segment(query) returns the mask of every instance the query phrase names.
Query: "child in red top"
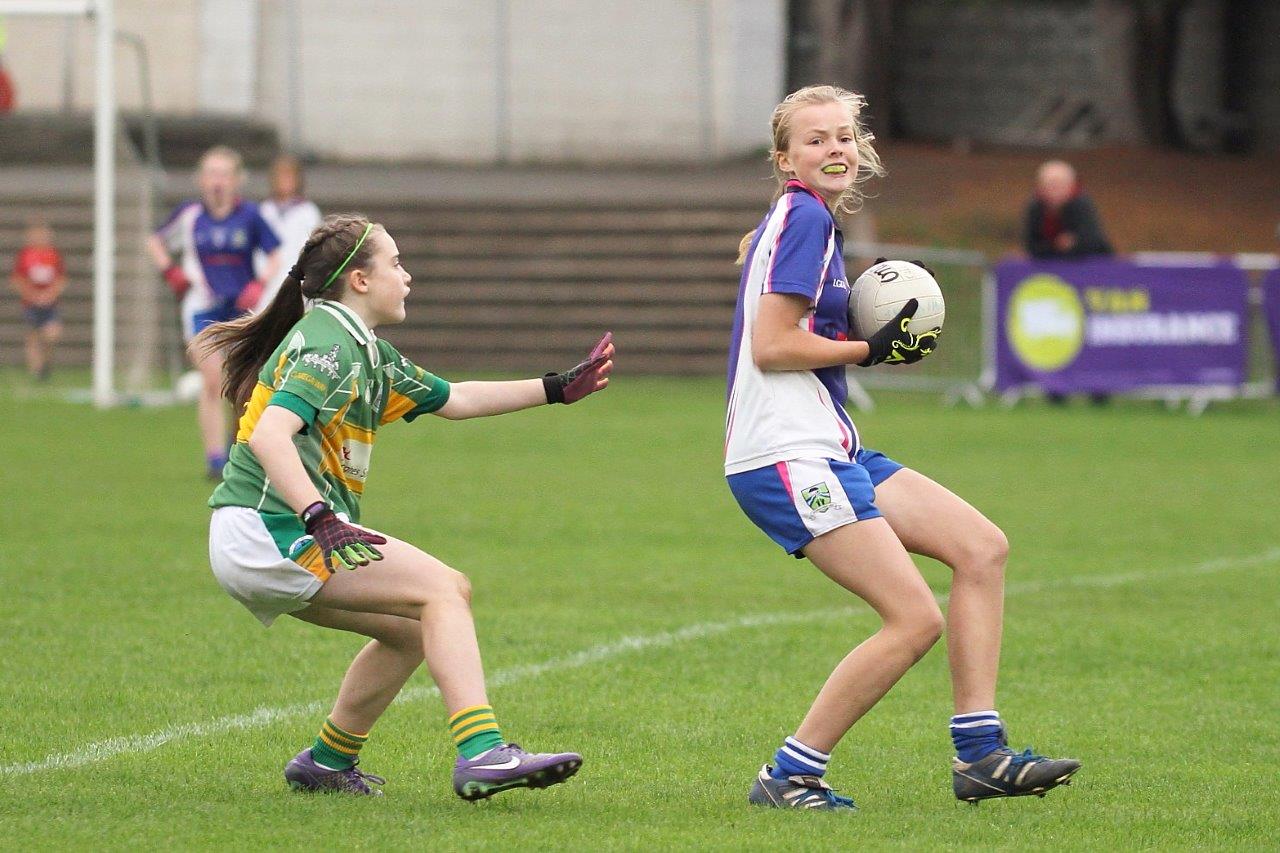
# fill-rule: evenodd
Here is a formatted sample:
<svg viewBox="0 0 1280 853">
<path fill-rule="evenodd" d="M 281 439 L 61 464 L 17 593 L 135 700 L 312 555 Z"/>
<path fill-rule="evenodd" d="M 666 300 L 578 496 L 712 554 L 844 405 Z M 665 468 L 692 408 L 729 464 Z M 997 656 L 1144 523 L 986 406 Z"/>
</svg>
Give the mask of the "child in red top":
<svg viewBox="0 0 1280 853">
<path fill-rule="evenodd" d="M 24 317 L 30 327 L 26 340 L 26 359 L 29 372 L 40 381 L 48 378 L 53 347 L 62 332 L 56 305 L 66 283 L 65 267 L 62 256 L 54 246 L 52 233 L 48 226 L 35 221 L 27 227 L 24 246 L 18 252 L 10 279 L 13 288 L 21 299 Z"/>
</svg>

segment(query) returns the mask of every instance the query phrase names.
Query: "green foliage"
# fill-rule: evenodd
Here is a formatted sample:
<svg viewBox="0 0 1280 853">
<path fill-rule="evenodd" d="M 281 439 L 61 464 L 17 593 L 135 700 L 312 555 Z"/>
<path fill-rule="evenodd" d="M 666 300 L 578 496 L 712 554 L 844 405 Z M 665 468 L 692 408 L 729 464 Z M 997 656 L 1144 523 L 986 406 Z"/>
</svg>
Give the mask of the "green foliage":
<svg viewBox="0 0 1280 853">
<path fill-rule="evenodd" d="M 1075 785 L 1045 798 L 959 806 L 949 793 L 949 683 L 943 646 L 936 647 L 836 749 L 831 779 L 863 807 L 855 817 L 753 811 L 744 802 L 753 774 L 794 726 L 834 662 L 876 627 L 873 617 L 809 566 L 784 556 L 739 514 L 720 476 L 723 383 L 626 379 L 586 403 L 458 424 L 431 418 L 386 429 L 374 454 L 366 520 L 413 542 L 469 574 L 495 709 L 506 733 L 532 749 L 577 748 L 587 757 L 580 777 L 548 792 L 513 791 L 477 806 L 457 801 L 447 784 L 452 752 L 439 699 L 424 695 L 425 671 L 410 682 L 418 697 L 392 706 L 364 749 L 364 766 L 391 779 L 380 801 L 293 795 L 281 781 L 282 764 L 313 738 L 359 639 L 283 619 L 268 632 L 217 587 L 206 566 L 206 493 L 192 410 L 95 410 L 0 389 L 12 412 L 0 428 L 5 457 L 7 563 L 0 575 L 0 636 L 6 699 L 0 706 L 0 767 L 85 751 L 88 745 L 269 708 L 316 705 L 243 728 L 191 734 L 75 768 L 1 774 L 0 823 L 6 844 L 57 849 L 312 847 L 332 843 L 370 849 L 545 848 L 907 849 L 1261 847 L 1274 838 L 1280 642 L 1274 623 L 1280 582 L 1274 477 L 1280 461 L 1272 403 L 1227 405 L 1197 420 L 1148 405 L 941 409 L 933 398 L 879 394 L 877 412 L 856 417 L 869 443 L 948 484 L 1004 526 L 1012 542 L 1000 705 L 1017 745 L 1085 760 Z M 566 657 L 628 638 L 655 638 L 587 660 Z M 948 571 L 921 559 L 927 579 L 945 593 Z M 561 668 L 530 678 L 517 668 L 548 661 Z M 751 615 L 776 620 L 772 626 L 723 625 Z"/>
</svg>

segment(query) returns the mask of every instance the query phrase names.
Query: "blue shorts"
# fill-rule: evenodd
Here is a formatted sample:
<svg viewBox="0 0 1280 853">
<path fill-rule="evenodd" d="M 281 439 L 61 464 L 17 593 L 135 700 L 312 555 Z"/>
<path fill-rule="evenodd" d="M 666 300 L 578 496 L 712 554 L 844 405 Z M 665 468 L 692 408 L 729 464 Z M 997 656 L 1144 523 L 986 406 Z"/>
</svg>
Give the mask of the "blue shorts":
<svg viewBox="0 0 1280 853">
<path fill-rule="evenodd" d="M 28 325 L 35 329 L 40 329 L 47 325 L 57 322 L 59 318 L 56 305 L 39 306 L 25 305 L 23 309 L 23 315 Z"/>
<path fill-rule="evenodd" d="M 234 301 L 229 301 L 218 305 L 210 309 L 197 312 L 191 315 L 189 327 L 186 331 L 188 339 L 194 336 L 210 325 L 235 319 L 246 313 L 235 306 Z"/>
<path fill-rule="evenodd" d="M 844 525 L 882 516 L 874 502 L 876 486 L 904 467 L 881 453 L 863 448 L 852 462 L 828 459 L 793 460 L 729 476 L 728 483 L 741 508 L 754 523 L 790 554 L 802 558 L 801 549 L 818 536 Z"/>
</svg>

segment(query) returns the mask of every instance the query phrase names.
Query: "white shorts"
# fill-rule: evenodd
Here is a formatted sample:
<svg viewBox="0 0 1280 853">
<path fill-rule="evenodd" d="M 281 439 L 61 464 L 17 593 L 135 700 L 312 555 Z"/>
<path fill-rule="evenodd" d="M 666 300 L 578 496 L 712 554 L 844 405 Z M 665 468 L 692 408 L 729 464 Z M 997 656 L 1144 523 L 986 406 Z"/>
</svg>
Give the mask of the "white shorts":
<svg viewBox="0 0 1280 853">
<path fill-rule="evenodd" d="M 226 506 L 215 509 L 211 517 L 209 542 L 210 562 L 215 577 L 226 592 L 246 606 L 264 625 L 269 626 L 280 615 L 304 609 L 323 585 L 323 581 L 314 573 L 281 553 L 258 512 L 246 507 Z"/>
</svg>

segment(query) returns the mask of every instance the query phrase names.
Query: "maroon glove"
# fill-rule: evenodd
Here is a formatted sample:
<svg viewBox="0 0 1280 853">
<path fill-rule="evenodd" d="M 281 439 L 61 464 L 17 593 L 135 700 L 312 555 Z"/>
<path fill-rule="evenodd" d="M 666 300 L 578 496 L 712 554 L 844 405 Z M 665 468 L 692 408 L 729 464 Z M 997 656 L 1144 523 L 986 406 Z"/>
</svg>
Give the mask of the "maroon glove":
<svg viewBox="0 0 1280 853">
<path fill-rule="evenodd" d="M 614 351 L 611 332 L 607 332 L 593 349 L 587 359 L 564 373 L 548 373 L 543 378 L 548 403 L 558 403 L 571 404 L 607 386 L 612 367 L 612 358 Z"/>
<path fill-rule="evenodd" d="M 264 283 L 260 280 L 253 280 L 245 286 L 235 301 L 235 307 L 242 312 L 246 312 L 251 310 L 256 307 L 262 296 L 264 289 Z"/>
<path fill-rule="evenodd" d="M 311 535 L 321 550 L 326 567 L 331 571 L 335 571 L 335 565 L 350 570 L 369 564 L 370 560 L 383 560 L 381 552 L 370 546 L 387 543 L 386 537 L 344 522 L 324 502 L 316 502 L 305 509 L 300 515 L 307 533 Z"/>
<path fill-rule="evenodd" d="M 177 298 L 182 298 L 190 287 L 191 282 L 178 264 L 172 264 L 163 271 L 163 278 L 168 286 Z"/>
</svg>

